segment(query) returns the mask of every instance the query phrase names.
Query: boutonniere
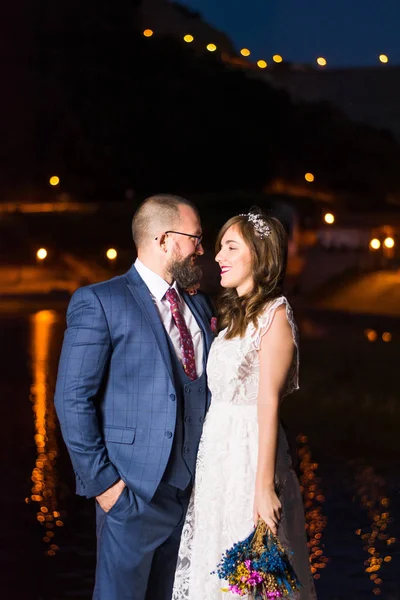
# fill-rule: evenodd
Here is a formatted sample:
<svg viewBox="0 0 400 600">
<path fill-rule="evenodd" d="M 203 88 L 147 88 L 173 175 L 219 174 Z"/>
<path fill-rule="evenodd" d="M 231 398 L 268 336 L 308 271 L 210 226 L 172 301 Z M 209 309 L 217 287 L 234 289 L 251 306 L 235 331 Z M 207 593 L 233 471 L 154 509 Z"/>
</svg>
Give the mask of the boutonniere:
<svg viewBox="0 0 400 600">
<path fill-rule="evenodd" d="M 211 320 L 210 326 L 213 333 L 217 333 L 218 327 L 218 322 L 216 317 L 212 317 Z"/>
<path fill-rule="evenodd" d="M 185 290 L 188 294 L 192 296 L 197 294 L 197 290 L 199 289 L 200 285 L 200 283 L 199 283 L 190 287 Z"/>
</svg>

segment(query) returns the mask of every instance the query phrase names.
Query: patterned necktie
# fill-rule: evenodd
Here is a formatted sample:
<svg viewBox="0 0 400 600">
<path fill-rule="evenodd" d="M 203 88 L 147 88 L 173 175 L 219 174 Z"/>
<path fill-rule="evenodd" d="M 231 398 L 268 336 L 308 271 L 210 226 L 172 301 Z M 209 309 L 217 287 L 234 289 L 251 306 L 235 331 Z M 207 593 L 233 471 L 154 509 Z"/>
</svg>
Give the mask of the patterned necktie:
<svg viewBox="0 0 400 600">
<path fill-rule="evenodd" d="M 179 296 L 174 288 L 169 288 L 165 295 L 171 306 L 171 313 L 180 335 L 183 367 L 187 376 L 193 381 L 198 378 L 197 377 L 193 341 L 182 314 L 179 307 Z"/>
</svg>

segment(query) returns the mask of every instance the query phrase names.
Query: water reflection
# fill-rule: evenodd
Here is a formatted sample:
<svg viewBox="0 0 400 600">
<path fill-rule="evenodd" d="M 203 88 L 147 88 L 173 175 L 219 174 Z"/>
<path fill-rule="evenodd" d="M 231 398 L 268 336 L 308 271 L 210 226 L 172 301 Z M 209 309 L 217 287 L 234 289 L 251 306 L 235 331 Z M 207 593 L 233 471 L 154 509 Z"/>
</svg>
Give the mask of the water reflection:
<svg viewBox="0 0 400 600">
<path fill-rule="evenodd" d="M 299 320 L 302 331 L 302 389 L 286 403 L 284 418 L 289 430 L 304 433 L 298 438 L 299 473 L 304 499 L 311 566 L 316 583 L 319 600 L 364 600 L 376 596 L 390 600 L 400 599 L 400 556 L 397 541 L 400 535 L 400 496 L 398 432 L 400 428 L 397 373 L 400 356 L 400 321 L 350 317 L 346 320 L 315 318 L 313 313 L 309 319 Z M 1 346 L 3 374 L 0 384 L 1 397 L 6 399 L 8 423 L 1 440 L 5 458 L 4 465 L 10 490 L 3 498 L 5 522 L 1 528 L 0 561 L 2 565 L 2 597 L 29 600 L 66 600 L 70 598 L 90 599 L 93 585 L 95 557 L 95 525 L 93 504 L 73 495 L 74 477 L 67 451 L 60 439 L 53 407 L 53 392 L 65 318 L 64 308 L 55 312 L 42 310 L 27 318 L 27 311 L 0 319 L 7 343 Z M 370 343 L 366 333 L 376 332 L 376 342 Z M 32 405 L 26 400 L 30 385 Z M 20 502 L 28 495 L 29 507 Z M 10 513 L 17 515 L 15 519 L 6 519 Z M 357 459 L 349 468 L 349 459 Z"/>
<path fill-rule="evenodd" d="M 50 351 L 53 338 L 53 330 L 58 320 L 57 312 L 49 310 L 42 310 L 30 316 L 31 342 L 32 381 L 30 398 L 33 404 L 36 449 L 37 455 L 31 478 L 33 483 L 30 498 L 26 498 L 27 503 L 36 502 L 38 507 L 36 518 L 44 529 L 43 541 L 46 545 L 45 555 L 54 556 L 58 548 L 54 538 L 57 527 L 64 526 L 57 503 L 57 479 L 56 462 L 58 451 L 56 436 L 56 418 L 52 395 L 54 379 L 54 370 L 50 366 Z"/>
<path fill-rule="evenodd" d="M 366 510 L 371 523 L 369 527 L 356 530 L 356 534 L 360 536 L 364 544 L 363 548 L 369 555 L 364 563 L 365 571 L 369 576 L 373 586 L 372 591 L 374 595 L 381 595 L 381 586 L 383 582 L 381 571 L 385 564 L 392 561 L 390 546 L 396 542 L 396 538 L 389 535 L 388 526 L 392 521 L 389 510 L 390 501 L 385 490 L 386 482 L 384 478 L 376 473 L 373 467 L 354 461 L 350 464 L 355 468 L 355 495 L 353 500 L 359 500 L 362 508 Z"/>
<path fill-rule="evenodd" d="M 298 437 L 298 455 L 300 462 L 299 466 L 300 472 L 300 485 L 303 497 L 305 512 L 306 524 L 306 528 L 308 539 L 308 546 L 310 553 L 310 564 L 314 579 L 319 579 L 320 577 L 318 570 L 325 568 L 329 560 L 324 554 L 322 539 L 322 534 L 327 524 L 327 519 L 322 510 L 322 504 L 325 500 L 320 484 L 322 479 L 316 475 L 318 464 L 312 461 L 311 451 L 308 445 L 308 437 L 301 433 Z"/>
</svg>

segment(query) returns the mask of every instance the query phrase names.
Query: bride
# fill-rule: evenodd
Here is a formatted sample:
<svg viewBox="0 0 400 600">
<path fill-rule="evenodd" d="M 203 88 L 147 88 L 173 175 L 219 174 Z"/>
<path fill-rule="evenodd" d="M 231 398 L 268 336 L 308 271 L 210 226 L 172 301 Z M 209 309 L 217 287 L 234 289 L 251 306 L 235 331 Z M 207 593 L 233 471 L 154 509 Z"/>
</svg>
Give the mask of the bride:
<svg viewBox="0 0 400 600">
<path fill-rule="evenodd" d="M 279 221 L 252 210 L 249 214 L 233 217 L 223 227 L 218 236 L 216 261 L 220 265 L 222 292 L 219 314 L 219 334 L 211 347 L 207 369 L 212 402 L 205 422 L 197 460 L 196 478 L 182 534 L 172 600 L 220 600 L 239 597 L 232 593 L 220 591 L 224 584 L 214 572 L 224 552 L 250 534 L 259 518 L 263 519 L 289 553 L 302 589 L 291 597 L 297 600 L 316 600 L 306 543 L 303 505 L 297 477 L 292 468 L 287 442 L 278 418 L 281 399 L 298 388 L 298 334 L 291 307 L 282 293 L 282 281 L 285 273 L 287 246 L 285 231 Z"/>
</svg>

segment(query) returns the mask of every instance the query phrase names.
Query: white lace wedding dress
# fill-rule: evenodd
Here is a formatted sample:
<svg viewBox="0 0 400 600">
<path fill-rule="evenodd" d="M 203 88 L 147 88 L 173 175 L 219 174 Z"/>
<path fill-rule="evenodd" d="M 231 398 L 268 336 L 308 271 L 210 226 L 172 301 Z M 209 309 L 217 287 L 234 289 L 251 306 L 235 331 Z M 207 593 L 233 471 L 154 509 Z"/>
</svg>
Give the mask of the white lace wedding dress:
<svg viewBox="0 0 400 600">
<path fill-rule="evenodd" d="M 268 331 L 278 307 L 285 304 L 287 319 L 291 326 L 296 349 L 292 365 L 287 381 L 285 395 L 298 388 L 298 337 L 292 311 L 285 297 L 281 296 L 270 303 L 259 317 L 257 327 L 249 324 L 244 338 L 224 339 L 225 329 L 215 339 L 210 351 L 207 368 L 209 386 L 212 393 L 212 402 L 206 417 L 198 454 L 196 478 L 182 534 L 172 600 L 226 600 L 244 597 L 220 590 L 224 584 L 214 572 L 224 552 L 236 542 L 247 537 L 253 529 L 253 508 L 258 444 L 257 403 L 259 373 L 258 352 L 262 336 Z M 301 592 L 291 596 L 296 600 L 311 600 L 316 599 L 306 543 L 304 515 L 301 493 L 296 475 L 293 471 L 285 434 L 280 427 L 275 480 L 282 507 L 282 514 L 278 535 L 284 547 L 293 552 L 292 561 L 302 586 Z"/>
</svg>

